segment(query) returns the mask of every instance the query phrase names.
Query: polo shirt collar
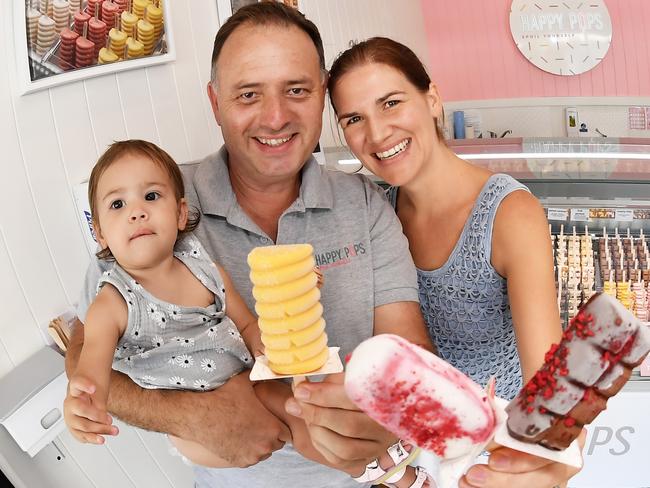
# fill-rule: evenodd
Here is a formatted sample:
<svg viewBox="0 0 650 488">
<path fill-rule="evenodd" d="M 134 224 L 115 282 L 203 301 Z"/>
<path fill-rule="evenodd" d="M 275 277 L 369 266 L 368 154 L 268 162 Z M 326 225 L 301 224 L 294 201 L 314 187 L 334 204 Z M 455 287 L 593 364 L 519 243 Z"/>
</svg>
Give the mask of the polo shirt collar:
<svg viewBox="0 0 650 488">
<path fill-rule="evenodd" d="M 227 163 L 228 155 L 225 145 L 217 152 L 201 162 L 194 175 L 193 182 L 200 204 L 203 213 L 226 217 L 229 221 L 234 212 L 239 213 L 241 210 L 232 189 Z M 298 197 L 288 210 L 303 211 L 308 208 L 320 208 L 331 209 L 334 203 L 333 192 L 331 182 L 327 176 L 325 167 L 318 164 L 312 155 L 303 168 L 301 186 Z"/>
<path fill-rule="evenodd" d="M 334 200 L 332 184 L 326 173 L 328 170 L 323 166 L 318 164 L 312 154 L 302 170 L 302 175 L 301 186 L 297 203 L 300 201 L 305 208 L 317 208 L 332 209 Z"/>
<path fill-rule="evenodd" d="M 199 165 L 193 177 L 193 185 L 196 190 L 202 213 L 226 217 L 230 211 L 232 207 L 237 205 L 236 199 L 233 192 L 226 163 L 228 156 L 225 146 L 222 146 L 218 152 L 210 155 L 203 161 Z"/>
</svg>

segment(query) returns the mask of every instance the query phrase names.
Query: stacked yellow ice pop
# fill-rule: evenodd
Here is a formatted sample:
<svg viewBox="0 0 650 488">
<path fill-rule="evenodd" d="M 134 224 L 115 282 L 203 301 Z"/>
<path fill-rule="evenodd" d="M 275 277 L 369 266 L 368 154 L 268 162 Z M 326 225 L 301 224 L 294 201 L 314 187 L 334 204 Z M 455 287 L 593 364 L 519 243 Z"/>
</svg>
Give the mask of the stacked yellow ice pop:
<svg viewBox="0 0 650 488">
<path fill-rule="evenodd" d="M 255 248 L 248 254 L 248 263 L 251 269 L 250 278 L 253 284 L 253 295 L 256 301 L 255 309 L 258 315 L 262 341 L 265 347 L 265 353 L 272 371 L 277 374 L 286 375 L 299 375 L 317 370 L 325 364 L 328 358 L 327 336 L 324 331 L 326 323 L 322 317 L 323 308 L 320 302 L 320 292 L 317 286 L 318 278 L 314 270 L 315 264 L 312 245 L 307 244 L 279 245 Z"/>
</svg>

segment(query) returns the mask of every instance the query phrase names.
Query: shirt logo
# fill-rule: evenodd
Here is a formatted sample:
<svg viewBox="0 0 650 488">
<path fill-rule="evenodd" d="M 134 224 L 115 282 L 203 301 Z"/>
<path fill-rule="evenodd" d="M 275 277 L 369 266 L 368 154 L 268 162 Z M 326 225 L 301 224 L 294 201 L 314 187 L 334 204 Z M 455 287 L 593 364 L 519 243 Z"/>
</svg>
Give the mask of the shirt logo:
<svg viewBox="0 0 650 488">
<path fill-rule="evenodd" d="M 366 253 L 364 243 L 361 242 L 357 243 L 350 243 L 349 245 L 336 249 L 334 249 L 319 253 L 315 253 L 315 258 L 317 266 L 322 270 L 351 263 L 353 259 Z"/>
</svg>

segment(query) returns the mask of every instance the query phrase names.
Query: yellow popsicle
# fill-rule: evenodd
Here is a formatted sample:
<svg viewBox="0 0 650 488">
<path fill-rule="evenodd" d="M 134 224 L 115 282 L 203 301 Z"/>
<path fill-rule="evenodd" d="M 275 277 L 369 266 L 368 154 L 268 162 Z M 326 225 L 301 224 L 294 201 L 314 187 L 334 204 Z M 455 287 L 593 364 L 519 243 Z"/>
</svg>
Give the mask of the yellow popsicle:
<svg viewBox="0 0 650 488">
<path fill-rule="evenodd" d="M 144 56 L 144 47 L 143 43 L 128 36 L 126 44 L 127 53 L 126 58 L 131 59 L 140 57 Z"/>
<path fill-rule="evenodd" d="M 304 374 L 321 368 L 328 359 L 329 353 L 325 331 L 325 322 L 322 317 L 323 308 L 319 301 L 320 293 L 317 287 L 318 278 L 314 270 L 313 247 L 306 244 L 261 247 L 253 249 L 249 254 L 248 261 L 251 270 L 250 277 L 253 284 L 253 295 L 256 301 L 255 308 L 259 316 L 259 325 L 270 368 L 277 374 L 290 375 Z"/>
<path fill-rule="evenodd" d="M 128 35 L 124 32 L 113 27 L 109 32 L 109 49 L 119 56 L 123 54 L 127 39 Z"/>
<path fill-rule="evenodd" d="M 100 49 L 98 57 L 98 64 L 106 64 L 115 62 L 119 60 L 118 55 L 111 50 L 104 47 Z"/>
</svg>

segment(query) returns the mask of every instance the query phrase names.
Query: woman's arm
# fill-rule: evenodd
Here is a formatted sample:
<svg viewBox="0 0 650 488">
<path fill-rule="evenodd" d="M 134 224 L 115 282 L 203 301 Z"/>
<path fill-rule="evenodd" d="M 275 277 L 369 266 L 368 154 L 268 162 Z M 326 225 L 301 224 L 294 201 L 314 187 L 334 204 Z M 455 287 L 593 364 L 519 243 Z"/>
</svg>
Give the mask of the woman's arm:
<svg viewBox="0 0 650 488">
<path fill-rule="evenodd" d="M 556 294 L 551 243 L 546 216 L 538 200 L 526 191 L 516 191 L 505 198 L 497 211 L 492 238 L 492 264 L 501 275 L 507 278 L 508 294 L 521 364 L 524 383 L 528 381 L 542 364 L 546 353 L 551 345 L 560 341 L 562 332 Z M 471 468 L 458 486 L 479 486 L 476 482 L 482 478 L 480 486 L 491 487 L 509 485 L 513 486 L 565 486 L 566 481 L 577 473 L 578 469 L 506 448 L 500 448 L 492 453 L 489 465 Z M 580 437 L 580 446 L 584 445 L 585 431 Z"/>
<path fill-rule="evenodd" d="M 556 296 L 551 243 L 548 231 L 548 224 L 542 207 L 534 196 L 524 191 L 515 191 L 504 199 L 497 212 L 492 239 L 492 264 L 499 273 L 507 279 L 508 293 L 524 382 L 528 381 L 542 364 L 545 354 L 552 344 L 560 341 L 562 332 Z"/>
</svg>

